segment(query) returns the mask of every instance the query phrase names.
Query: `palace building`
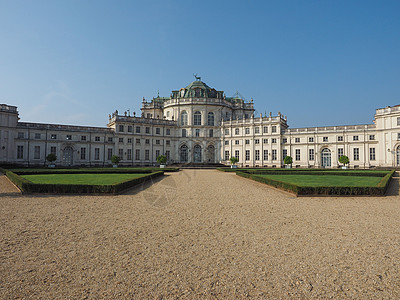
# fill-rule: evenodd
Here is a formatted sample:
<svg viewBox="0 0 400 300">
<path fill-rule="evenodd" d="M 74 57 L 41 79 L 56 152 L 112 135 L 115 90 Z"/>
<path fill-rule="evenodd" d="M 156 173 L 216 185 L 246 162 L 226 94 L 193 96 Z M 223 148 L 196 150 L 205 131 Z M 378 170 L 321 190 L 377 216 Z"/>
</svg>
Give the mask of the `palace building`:
<svg viewBox="0 0 400 300">
<path fill-rule="evenodd" d="M 109 116 L 107 127 L 94 127 L 20 122 L 17 107 L 0 103 L 0 164 L 14 164 L 26 166 L 43 166 L 47 164 L 46 156 L 53 152 L 57 157 L 56 166 L 111 166 L 111 157 L 115 154 L 121 157 L 120 165 L 133 166 L 155 165 L 157 156 L 165 154 L 169 164 L 214 164 L 218 163 L 229 164 L 229 158 L 235 155 L 239 160 L 239 167 L 282 167 L 285 156 L 290 155 L 293 159 L 293 167 L 316 168 L 335 168 L 339 166 L 338 158 L 343 154 L 350 158 L 350 167 L 357 168 L 388 167 L 400 167 L 400 105 L 376 109 L 374 124 L 302 128 L 289 128 L 286 116 L 280 114 L 255 116 L 253 99 L 246 101 L 239 96 L 233 97 L 226 97 L 224 92 L 210 87 L 197 76 L 196 80 L 184 88 L 172 91 L 170 97 L 156 97 L 147 102 L 143 97 L 141 117 L 126 112 L 121 115 L 116 111 Z"/>
</svg>

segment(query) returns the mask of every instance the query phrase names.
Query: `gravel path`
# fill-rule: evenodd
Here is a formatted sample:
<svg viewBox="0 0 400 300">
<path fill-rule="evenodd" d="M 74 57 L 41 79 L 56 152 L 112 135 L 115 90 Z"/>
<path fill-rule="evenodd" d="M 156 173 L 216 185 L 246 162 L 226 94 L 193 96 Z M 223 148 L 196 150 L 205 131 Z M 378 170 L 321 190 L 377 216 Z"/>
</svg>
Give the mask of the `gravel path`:
<svg viewBox="0 0 400 300">
<path fill-rule="evenodd" d="M 114 299 L 235 298 L 396 298 L 400 298 L 400 203 L 398 193 L 386 197 L 300 198 L 272 189 L 265 185 L 227 173 L 210 170 L 185 170 L 178 173 L 170 173 L 147 189 L 137 188 L 119 196 L 0 196 L 0 299 L 24 298 L 35 299 L 67 298 Z"/>
<path fill-rule="evenodd" d="M 4 175 L 3 176 L 1 172 L 0 175 L 0 197 L 4 196 L 17 195 L 21 194 L 20 190 Z"/>
</svg>

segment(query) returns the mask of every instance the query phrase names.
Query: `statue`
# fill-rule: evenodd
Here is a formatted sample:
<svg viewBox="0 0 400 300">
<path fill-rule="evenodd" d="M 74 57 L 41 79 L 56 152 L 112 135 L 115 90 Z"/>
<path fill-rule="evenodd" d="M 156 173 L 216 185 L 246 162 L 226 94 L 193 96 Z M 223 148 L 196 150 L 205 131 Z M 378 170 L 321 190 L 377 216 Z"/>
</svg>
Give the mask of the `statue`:
<svg viewBox="0 0 400 300">
<path fill-rule="evenodd" d="M 201 81 L 201 77 L 199 76 L 198 75 L 197 73 L 192 75 L 195 77 L 196 81 Z"/>
</svg>

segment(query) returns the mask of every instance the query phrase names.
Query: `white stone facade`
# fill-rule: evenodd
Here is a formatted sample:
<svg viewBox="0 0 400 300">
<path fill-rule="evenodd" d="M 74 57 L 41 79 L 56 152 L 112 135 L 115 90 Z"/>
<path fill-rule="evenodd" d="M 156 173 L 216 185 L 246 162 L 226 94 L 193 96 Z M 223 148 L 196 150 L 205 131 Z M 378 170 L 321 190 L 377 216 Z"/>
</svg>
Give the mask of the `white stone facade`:
<svg viewBox="0 0 400 300">
<path fill-rule="evenodd" d="M 119 115 L 117 111 L 110 116 L 106 128 L 19 122 L 17 107 L 0 103 L 0 163 L 30 166 L 43 166 L 47 164 L 46 156 L 51 153 L 57 154 L 57 166 L 111 166 L 111 156 L 115 154 L 122 158 L 120 165 L 137 166 L 155 165 L 157 155 L 166 154 L 169 163 L 196 163 L 207 164 L 218 163 L 229 164 L 229 158 L 236 155 L 239 159 L 239 166 L 248 167 L 282 167 L 284 157 L 289 154 L 293 159 L 293 167 L 314 168 L 318 167 L 335 168 L 339 167 L 338 156 L 347 155 L 350 160 L 350 167 L 357 168 L 386 167 L 400 167 L 400 105 L 376 110 L 374 124 L 304 128 L 289 128 L 286 117 L 281 114 L 255 117 L 253 100 L 247 102 L 239 97 L 226 98 L 223 91 L 217 91 L 197 79 L 188 86 L 177 91 L 172 91 L 170 97 L 157 97 L 149 101 L 143 100 L 141 117 L 132 116 L 127 113 Z"/>
</svg>

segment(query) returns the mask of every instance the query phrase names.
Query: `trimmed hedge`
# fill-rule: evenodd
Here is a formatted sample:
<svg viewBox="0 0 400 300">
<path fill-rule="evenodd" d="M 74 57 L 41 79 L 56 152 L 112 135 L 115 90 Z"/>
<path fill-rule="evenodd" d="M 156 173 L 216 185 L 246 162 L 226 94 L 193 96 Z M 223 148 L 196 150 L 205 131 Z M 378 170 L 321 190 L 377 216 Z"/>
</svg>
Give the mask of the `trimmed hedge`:
<svg viewBox="0 0 400 300">
<path fill-rule="evenodd" d="M 141 177 L 132 179 L 119 183 L 111 185 L 103 185 L 61 184 L 35 184 L 11 171 L 7 170 L 2 170 L 6 175 L 24 194 L 31 193 L 47 193 L 62 194 L 66 193 L 71 194 L 117 194 L 127 189 L 145 182 L 153 178 L 165 175 L 163 171 L 159 171 L 150 173 L 146 176 Z"/>
<path fill-rule="evenodd" d="M 251 172 L 245 171 L 237 171 L 236 174 L 242 177 L 249 178 L 256 181 L 267 184 L 280 189 L 293 193 L 298 196 L 311 195 L 356 195 L 384 196 L 395 170 L 392 170 L 382 177 L 381 181 L 374 187 L 310 187 L 298 186 L 294 184 L 289 183 L 275 180 L 268 178 L 257 176 L 258 173 Z M 298 171 L 296 174 L 301 175 Z M 343 175 L 341 174 L 334 174 L 337 175 Z M 328 172 L 332 175 L 332 172 Z M 380 175 L 375 177 L 381 177 Z"/>
<path fill-rule="evenodd" d="M 101 174 L 124 173 L 139 173 L 137 174 L 145 173 L 149 173 L 161 171 L 166 172 L 175 172 L 179 171 L 179 168 L 161 168 L 163 169 L 157 168 L 94 168 L 72 169 L 64 169 L 48 168 L 50 169 L 43 168 L 33 169 L 27 168 L 29 169 L 12 169 L 9 170 L 19 175 L 28 175 L 51 174 L 92 174 L 96 173 Z"/>
</svg>

